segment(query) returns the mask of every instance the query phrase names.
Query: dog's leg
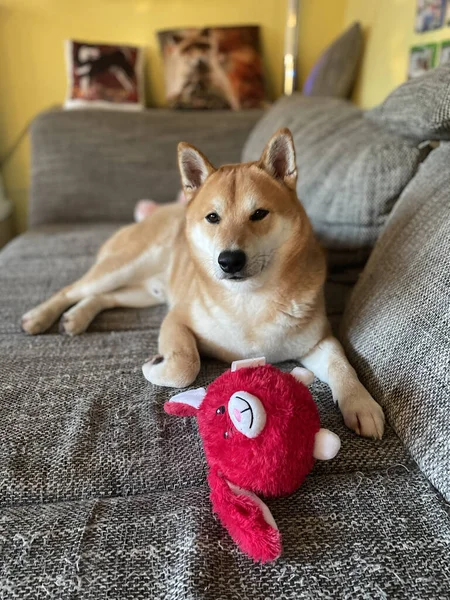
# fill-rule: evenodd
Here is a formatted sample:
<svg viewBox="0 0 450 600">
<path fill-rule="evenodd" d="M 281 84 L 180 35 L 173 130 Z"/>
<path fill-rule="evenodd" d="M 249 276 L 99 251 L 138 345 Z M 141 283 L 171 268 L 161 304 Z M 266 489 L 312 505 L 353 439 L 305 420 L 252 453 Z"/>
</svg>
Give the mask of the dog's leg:
<svg viewBox="0 0 450 600">
<path fill-rule="evenodd" d="M 81 294 L 77 293 L 75 283 L 59 291 L 46 301 L 37 306 L 23 315 L 21 323 L 22 329 L 28 334 L 33 335 L 41 333 L 47 330 L 60 316 L 67 308 L 82 298 Z"/>
<path fill-rule="evenodd" d="M 360 435 L 377 439 L 382 437 L 384 429 L 384 416 L 382 408 L 371 396 L 358 379 L 355 370 L 351 367 L 339 342 L 331 336 L 324 339 L 306 356 L 301 358 L 301 362 L 319 378 L 330 386 L 334 400 L 338 405 L 342 413 L 346 425 Z"/>
<path fill-rule="evenodd" d="M 32 335 L 44 332 L 58 319 L 65 310 L 85 298 L 114 290 L 126 285 L 129 275 L 126 271 L 119 273 L 114 269 L 115 265 L 110 263 L 114 260 L 107 256 L 94 264 L 85 275 L 75 282 L 59 291 L 50 298 L 23 315 L 21 323 L 22 329 L 27 333 Z"/>
<path fill-rule="evenodd" d="M 143 365 L 142 369 L 146 379 L 158 386 L 181 388 L 191 385 L 198 375 L 200 368 L 200 358 L 195 338 L 192 332 L 174 312 L 169 312 L 162 324 L 159 337 L 159 355 Z"/>
<path fill-rule="evenodd" d="M 146 287 L 131 287 L 119 290 L 115 292 L 89 296 L 83 299 L 79 302 L 63 315 L 61 322 L 61 328 L 64 333 L 73 336 L 84 332 L 95 317 L 103 310 L 120 307 L 141 308 L 153 306 L 164 302 L 147 291 Z"/>
</svg>

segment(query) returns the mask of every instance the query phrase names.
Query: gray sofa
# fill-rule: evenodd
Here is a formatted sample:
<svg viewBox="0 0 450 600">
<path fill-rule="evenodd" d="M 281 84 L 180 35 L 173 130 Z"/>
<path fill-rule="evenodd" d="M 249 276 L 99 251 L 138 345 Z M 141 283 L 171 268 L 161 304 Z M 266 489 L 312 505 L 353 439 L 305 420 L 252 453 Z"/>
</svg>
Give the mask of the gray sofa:
<svg viewBox="0 0 450 600">
<path fill-rule="evenodd" d="M 32 128 L 32 187 L 29 231 L 9 244 L 0 255 L 0 599 L 26 599 L 297 600 L 302 598 L 415 599 L 450 597 L 449 375 L 450 237 L 448 143 L 435 150 L 385 124 L 390 111 L 382 110 L 383 123 L 344 102 L 296 97 L 282 101 L 261 118 L 258 112 L 237 113 L 148 111 L 143 114 L 50 111 L 37 117 Z M 301 196 L 329 254 L 330 270 L 327 294 L 330 316 L 364 382 L 385 408 L 389 422 L 382 442 L 361 439 L 346 429 L 326 386 L 316 381 L 312 389 L 324 425 L 340 435 L 343 446 L 336 460 L 318 464 L 302 486 L 293 496 L 267 501 L 283 535 L 284 553 L 277 562 L 260 566 L 242 555 L 213 515 L 209 501 L 204 457 L 194 418 L 172 419 L 161 408 L 173 391 L 150 386 L 139 369 L 145 358 L 156 352 L 158 328 L 165 309 L 115 309 L 101 314 L 83 336 L 72 338 L 61 335 L 56 324 L 47 334 L 28 338 L 20 329 L 20 315 L 87 270 L 100 243 L 132 215 L 135 200 L 148 196 L 163 202 L 173 200 L 178 189 L 175 149 L 180 138 L 198 145 L 214 163 L 234 162 L 258 152 L 265 134 L 279 125 L 291 126 L 297 145 Z M 227 365 L 205 360 L 196 385 L 208 385 Z M 341 319 L 344 303 L 374 243 L 375 247 Z M 448 139 L 448 129 L 435 127 L 434 139 Z"/>
</svg>

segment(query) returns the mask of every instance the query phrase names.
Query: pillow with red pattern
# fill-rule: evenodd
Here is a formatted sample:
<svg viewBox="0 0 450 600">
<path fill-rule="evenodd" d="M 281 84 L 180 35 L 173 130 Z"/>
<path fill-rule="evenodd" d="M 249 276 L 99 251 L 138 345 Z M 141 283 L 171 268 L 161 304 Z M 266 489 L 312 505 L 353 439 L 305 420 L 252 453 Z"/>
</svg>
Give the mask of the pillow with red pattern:
<svg viewBox="0 0 450 600">
<path fill-rule="evenodd" d="M 200 109 L 230 109 L 234 110 L 254 108 L 261 108 L 265 106 L 265 94 L 262 57 L 260 47 L 258 26 L 235 26 L 231 27 L 217 27 L 200 29 L 196 28 L 161 31 L 158 35 L 163 57 L 167 104 L 173 108 Z"/>
<path fill-rule="evenodd" d="M 131 110 L 142 110 L 145 104 L 143 80 L 143 54 L 141 48 L 132 46 L 97 44 L 71 40 L 66 42 L 66 58 L 68 77 L 68 89 L 65 108 L 107 108 Z"/>
</svg>

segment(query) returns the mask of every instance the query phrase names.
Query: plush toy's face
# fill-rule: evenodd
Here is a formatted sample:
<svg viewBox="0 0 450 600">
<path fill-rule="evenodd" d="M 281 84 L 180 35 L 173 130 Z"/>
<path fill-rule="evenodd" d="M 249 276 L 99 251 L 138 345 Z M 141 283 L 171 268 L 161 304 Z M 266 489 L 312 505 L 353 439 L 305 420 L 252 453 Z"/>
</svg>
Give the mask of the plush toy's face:
<svg viewBox="0 0 450 600">
<path fill-rule="evenodd" d="M 308 389 L 289 374 L 268 365 L 254 369 L 243 369 L 233 373 L 227 372 L 210 385 L 198 413 L 199 429 L 203 440 L 208 463 L 237 485 L 268 496 L 290 493 L 299 486 L 314 464 L 313 454 L 314 438 L 320 427 L 317 409 Z"/>
</svg>

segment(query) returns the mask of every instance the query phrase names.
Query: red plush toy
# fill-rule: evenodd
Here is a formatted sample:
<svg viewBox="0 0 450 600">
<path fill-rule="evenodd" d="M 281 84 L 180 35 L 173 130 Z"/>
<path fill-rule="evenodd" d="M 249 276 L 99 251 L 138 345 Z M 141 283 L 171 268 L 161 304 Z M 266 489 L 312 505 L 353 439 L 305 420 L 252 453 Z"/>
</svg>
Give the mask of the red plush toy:
<svg viewBox="0 0 450 600">
<path fill-rule="evenodd" d="M 209 468 L 208 480 L 213 508 L 237 545 L 252 558 L 264 562 L 278 558 L 282 550 L 280 533 L 269 509 L 256 494 L 270 497 L 290 494 L 298 488 L 312 468 L 315 458 L 325 460 L 333 458 L 340 449 L 340 439 L 333 433 L 320 427 L 318 410 L 307 387 L 314 377 L 309 371 L 298 367 L 288 374 L 266 363 L 263 359 L 233 362 L 232 368 L 217 379 L 206 390 L 202 388 L 181 393 L 172 397 L 163 407 L 167 413 L 182 416 L 197 416 L 199 428 Z"/>
</svg>

